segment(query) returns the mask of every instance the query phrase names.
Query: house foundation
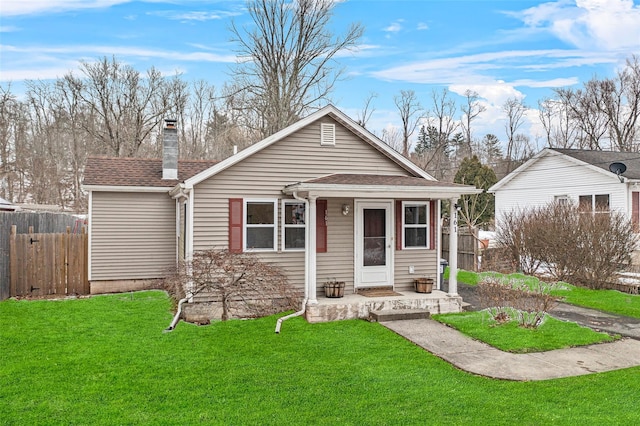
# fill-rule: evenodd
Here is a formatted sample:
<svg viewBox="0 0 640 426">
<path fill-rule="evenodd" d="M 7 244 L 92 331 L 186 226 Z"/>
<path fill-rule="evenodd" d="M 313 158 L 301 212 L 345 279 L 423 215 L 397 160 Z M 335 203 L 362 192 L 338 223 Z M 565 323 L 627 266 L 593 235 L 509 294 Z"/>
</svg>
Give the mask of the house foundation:
<svg viewBox="0 0 640 426">
<path fill-rule="evenodd" d="M 318 298 L 318 304 L 307 305 L 305 317 L 309 323 L 316 323 L 350 319 L 369 319 L 372 311 L 405 310 L 426 310 L 431 314 L 457 313 L 462 311 L 463 304 L 462 297 L 458 295 L 451 295 L 435 289 L 432 293 L 422 294 L 411 292 L 400 292 L 398 296 L 368 297 L 356 294 L 346 295 L 342 298 L 335 299 L 327 298 Z"/>
</svg>

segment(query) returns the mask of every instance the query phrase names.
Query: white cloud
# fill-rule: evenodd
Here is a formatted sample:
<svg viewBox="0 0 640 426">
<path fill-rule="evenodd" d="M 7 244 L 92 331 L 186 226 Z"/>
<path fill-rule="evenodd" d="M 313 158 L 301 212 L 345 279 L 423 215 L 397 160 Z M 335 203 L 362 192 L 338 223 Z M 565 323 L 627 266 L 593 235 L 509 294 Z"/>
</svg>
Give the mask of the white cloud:
<svg viewBox="0 0 640 426">
<path fill-rule="evenodd" d="M 26 48 L 7 45 L 0 45 L 0 51 L 36 55 L 54 54 L 58 55 L 63 54 L 69 54 L 75 57 L 82 55 L 87 55 L 94 57 L 98 55 L 139 57 L 150 58 L 172 59 L 176 61 L 193 61 L 216 62 L 230 63 L 235 62 L 236 56 L 232 54 L 220 54 L 208 52 L 188 52 L 164 50 L 122 46 L 92 45 L 63 46 L 53 47 L 30 47 Z"/>
<path fill-rule="evenodd" d="M 188 52 L 120 46 L 94 45 L 43 47 L 19 47 L 8 45 L 0 45 L 0 50 L 5 58 L 0 76 L 0 81 L 19 81 L 27 79 L 54 79 L 62 76 L 70 71 L 77 70 L 81 58 L 91 61 L 100 56 L 117 56 L 121 60 L 128 62 L 134 62 L 134 58 L 146 61 L 151 58 L 167 61 L 170 65 L 156 64 L 157 67 L 180 68 L 180 65 L 173 66 L 179 62 L 192 63 L 233 63 L 236 59 L 236 55 L 202 51 L 194 51 Z M 174 70 L 166 74 L 175 74 Z"/>
<path fill-rule="evenodd" d="M 155 11 L 147 14 L 165 18 L 167 19 L 183 21 L 194 21 L 203 22 L 213 20 L 229 19 L 228 18 L 240 15 L 240 12 L 216 11 L 190 11 L 186 12 L 166 11 Z"/>
<path fill-rule="evenodd" d="M 576 0 L 571 2 L 564 0 L 544 3 L 519 12 L 509 14 L 520 19 L 527 27 L 549 32 L 562 41 L 586 50 L 618 50 L 629 49 L 636 50 L 640 49 L 640 6 L 635 5 L 633 0 Z"/>
<path fill-rule="evenodd" d="M 107 7 L 128 2 L 132 0 L 2 0 L 2 12 L 3 16 L 14 16 L 60 12 L 71 10 L 100 8 Z"/>
<path fill-rule="evenodd" d="M 4 26 L 0 25 L 0 33 L 7 33 L 20 31 L 20 28 L 15 26 Z"/>
<path fill-rule="evenodd" d="M 417 28 L 417 30 L 421 30 L 420 31 L 424 30 L 428 30 L 429 28 L 429 27 L 426 23 L 420 22 L 422 23 L 418 23 Z"/>
<path fill-rule="evenodd" d="M 405 20 L 400 19 L 393 22 L 388 26 L 383 29 L 383 31 L 391 33 L 396 33 L 402 30 L 403 28 L 402 24 Z"/>
<path fill-rule="evenodd" d="M 403 81 L 412 83 L 433 84 L 465 84 L 472 82 L 483 84 L 495 82 L 496 77 L 487 75 L 490 71 L 493 75 L 502 70 L 529 66 L 528 64 L 541 62 L 548 64 L 569 57 L 579 57 L 583 53 L 576 51 L 569 51 L 554 49 L 547 50 L 518 50 L 482 53 L 435 59 L 426 61 L 418 61 L 381 70 L 372 73 L 374 77 L 390 81 Z"/>
</svg>

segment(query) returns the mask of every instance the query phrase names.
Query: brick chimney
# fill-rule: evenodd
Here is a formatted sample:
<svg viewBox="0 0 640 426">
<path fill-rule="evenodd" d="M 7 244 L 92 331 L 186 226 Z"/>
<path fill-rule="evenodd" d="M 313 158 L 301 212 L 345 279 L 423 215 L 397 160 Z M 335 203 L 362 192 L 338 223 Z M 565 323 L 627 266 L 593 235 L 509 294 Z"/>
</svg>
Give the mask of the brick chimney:
<svg viewBox="0 0 640 426">
<path fill-rule="evenodd" d="M 176 123 L 176 119 L 165 119 L 165 127 L 163 133 L 163 168 L 162 179 L 171 180 L 178 180 L 178 140 Z"/>
</svg>

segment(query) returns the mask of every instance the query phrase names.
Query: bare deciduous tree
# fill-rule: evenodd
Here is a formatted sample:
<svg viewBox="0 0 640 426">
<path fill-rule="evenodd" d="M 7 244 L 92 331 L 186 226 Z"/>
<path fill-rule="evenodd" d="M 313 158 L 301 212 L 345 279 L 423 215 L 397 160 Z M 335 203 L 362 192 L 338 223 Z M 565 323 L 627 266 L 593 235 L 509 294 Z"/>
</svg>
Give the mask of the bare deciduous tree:
<svg viewBox="0 0 640 426">
<path fill-rule="evenodd" d="M 373 100 L 378 96 L 376 92 L 370 92 L 366 98 L 365 98 L 363 107 L 361 111 L 359 112 L 356 120 L 358 124 L 365 128 L 372 114 L 375 110 L 372 105 Z"/>
<path fill-rule="evenodd" d="M 583 149 L 600 150 L 603 148 L 601 145 L 603 137 L 607 134 L 608 119 L 602 111 L 600 93 L 597 87 L 598 85 L 595 80 L 585 83 L 585 88 L 575 90 L 568 88 L 558 89 L 555 91 L 563 106 L 565 106 L 568 110 L 567 116 L 573 121 L 578 130 L 576 137 L 579 147 Z"/>
<path fill-rule="evenodd" d="M 636 151 L 640 143 L 637 139 L 638 129 L 638 120 L 640 116 L 640 58 L 634 54 L 631 58 L 627 59 L 625 68 L 619 71 L 615 78 L 599 80 L 600 95 L 602 100 L 601 106 L 608 120 L 609 128 L 609 135 L 614 149 L 621 151 Z"/>
<path fill-rule="evenodd" d="M 121 63 L 115 57 L 111 59 L 104 57 L 96 62 L 81 62 L 81 71 L 85 78 L 77 77 L 70 73 L 65 76 L 67 86 L 76 92 L 77 96 L 90 107 L 96 123 L 87 123 L 85 130 L 102 143 L 105 154 L 128 157 L 137 155 L 143 143 L 148 142 L 150 135 L 158 129 L 163 115 L 179 104 L 182 100 L 171 97 L 180 92 L 178 86 L 185 84 L 178 79 L 167 82 L 158 70 L 150 68 L 144 76 L 130 66 Z"/>
<path fill-rule="evenodd" d="M 402 154 L 407 158 L 409 154 L 410 142 L 410 137 L 414 132 L 419 122 L 422 108 L 414 91 L 412 90 L 401 90 L 399 95 L 394 96 L 394 102 L 399 112 L 402 125 Z"/>
<path fill-rule="evenodd" d="M 486 111 L 486 107 L 480 103 L 479 96 L 477 92 L 471 90 L 467 90 L 464 92 L 465 104 L 460 107 L 463 113 L 463 118 L 461 121 L 461 126 L 465 135 L 466 146 L 462 155 L 463 159 L 472 155 L 472 122 L 482 113 Z"/>
<path fill-rule="evenodd" d="M 516 158 L 515 153 L 519 148 L 517 145 L 519 141 L 517 137 L 519 128 L 522 126 L 524 113 L 526 112 L 526 107 L 521 98 L 508 98 L 503 105 L 502 109 L 506 116 L 505 128 L 507 140 L 507 148 L 505 157 L 508 163 L 507 166 L 507 173 L 514 169 L 513 162 Z"/>
<path fill-rule="evenodd" d="M 237 43 L 241 62 L 236 66 L 235 75 L 237 87 L 246 92 L 246 102 L 243 107 L 259 118 L 258 125 L 263 137 L 272 134 L 294 122 L 304 113 L 327 99 L 335 83 L 342 73 L 335 60 L 338 53 L 354 47 L 363 33 L 363 28 L 358 24 L 352 24 L 343 36 L 333 34 L 331 27 L 332 12 L 336 2 L 331 0 L 248 0 L 246 6 L 252 21 L 252 27 L 239 28 L 232 22 L 233 41 Z"/>
<path fill-rule="evenodd" d="M 396 151 L 401 152 L 403 148 L 402 135 L 399 129 L 395 127 L 387 128 L 382 130 L 381 138 L 385 143 Z"/>
</svg>

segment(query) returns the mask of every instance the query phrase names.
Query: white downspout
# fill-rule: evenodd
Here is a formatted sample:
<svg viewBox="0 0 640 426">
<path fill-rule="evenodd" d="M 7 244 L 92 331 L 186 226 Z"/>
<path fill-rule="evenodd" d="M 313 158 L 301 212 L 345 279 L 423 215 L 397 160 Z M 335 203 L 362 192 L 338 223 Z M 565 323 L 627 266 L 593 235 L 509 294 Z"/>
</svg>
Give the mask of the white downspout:
<svg viewBox="0 0 640 426">
<path fill-rule="evenodd" d="M 182 213 L 182 209 L 180 199 L 185 198 L 185 204 L 189 204 L 190 200 L 189 191 L 181 188 L 178 194 L 174 197 L 176 201 L 176 265 L 179 260 L 179 253 L 180 247 L 179 242 L 180 222 L 180 216 Z M 173 330 L 179 321 L 182 311 L 182 304 L 192 302 L 194 294 L 189 290 L 185 297 L 178 302 L 178 307 L 170 326 L 163 332 L 169 332 Z M 185 251 L 187 251 L 187 241 L 188 231 L 183 236 L 185 243 Z M 188 283 L 187 287 L 192 287 L 192 283 Z M 188 224 L 187 219 L 185 215 L 185 223 Z M 187 260 L 186 253 L 185 254 L 185 260 Z"/>
<path fill-rule="evenodd" d="M 309 241 L 309 220 L 308 201 L 305 199 L 298 196 L 297 192 L 293 192 L 292 197 L 297 200 L 305 203 L 305 274 L 304 295 L 301 310 L 278 319 L 275 328 L 275 333 L 279 334 L 280 332 L 282 322 L 291 318 L 303 315 L 306 311 L 306 306 L 309 294 L 309 277 L 308 273 L 309 265 L 308 251 Z"/>
<path fill-rule="evenodd" d="M 182 305 L 185 303 L 189 302 L 189 300 L 193 297 L 193 293 L 188 293 L 185 298 L 183 298 L 179 301 L 177 311 L 171 323 L 168 328 L 163 331 L 164 332 L 170 332 L 174 330 L 178 322 L 179 322 L 182 310 Z"/>
</svg>

